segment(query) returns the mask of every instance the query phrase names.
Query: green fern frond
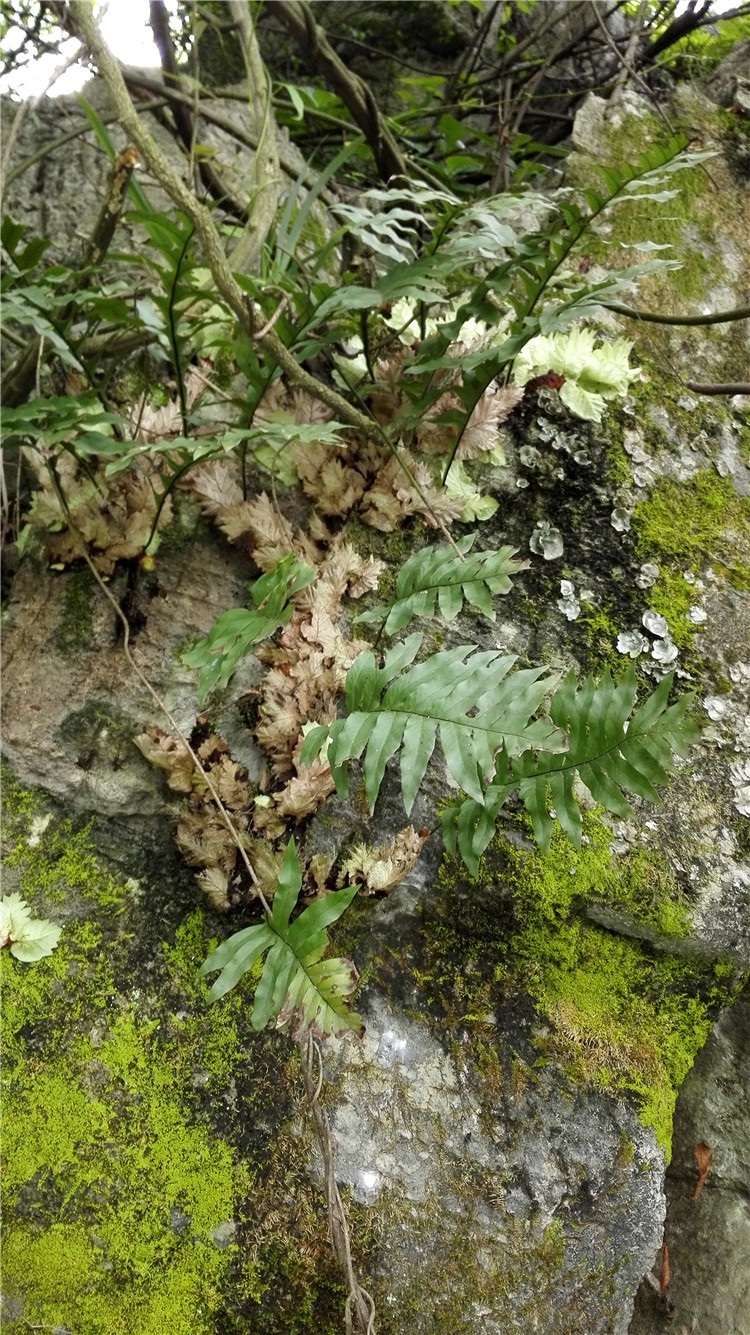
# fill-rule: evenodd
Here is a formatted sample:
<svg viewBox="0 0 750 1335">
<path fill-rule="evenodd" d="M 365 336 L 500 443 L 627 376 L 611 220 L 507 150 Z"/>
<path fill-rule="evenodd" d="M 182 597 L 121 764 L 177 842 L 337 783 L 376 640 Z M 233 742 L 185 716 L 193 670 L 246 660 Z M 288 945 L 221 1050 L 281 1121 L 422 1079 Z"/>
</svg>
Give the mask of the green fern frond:
<svg viewBox="0 0 750 1335">
<path fill-rule="evenodd" d="M 446 620 L 452 620 L 461 610 L 465 600 L 476 610 L 493 620 L 492 595 L 507 594 L 512 586 L 510 576 L 528 568 L 529 561 L 513 561 L 517 549 L 506 547 L 493 551 L 482 551 L 462 559 L 445 543 L 419 550 L 401 568 L 397 581 L 394 600 L 389 605 L 381 605 L 355 618 L 355 624 L 384 622 L 383 629 L 388 635 L 398 632 L 415 616 L 430 617 L 435 615 L 436 601 L 439 614 Z M 462 554 L 468 554 L 477 534 L 470 534 L 458 540 L 457 545 Z"/>
<path fill-rule="evenodd" d="M 225 687 L 241 660 L 253 645 L 261 642 L 290 620 L 292 611 L 289 599 L 313 582 L 316 576 L 313 569 L 290 554 L 283 558 L 251 586 L 251 594 L 254 610 L 230 609 L 219 617 L 207 636 L 181 657 L 183 662 L 192 669 L 199 669 L 198 696 L 201 707 L 214 686 Z"/>
<path fill-rule="evenodd" d="M 581 840 L 581 817 L 573 791 L 576 773 L 598 804 L 623 819 L 631 813 L 626 793 L 651 801 L 659 801 L 658 786 L 663 785 L 674 771 L 674 755 L 684 756 L 698 737 L 698 727 L 686 716 L 693 697 L 687 694 L 671 706 L 667 704 L 674 674 L 667 676 L 635 713 L 636 677 L 632 668 L 615 684 L 607 670 L 600 679 L 590 676 L 579 687 L 570 672 L 551 699 L 550 717 L 568 736 L 568 750 L 564 755 L 526 752 L 518 757 L 499 756 L 494 781 L 488 786 L 481 804 L 473 797 L 445 811 L 442 827 L 449 852 L 459 851 L 470 872 L 476 875 L 479 859 L 493 836 L 496 817 L 508 798 L 517 791 L 530 815 L 535 836 L 543 852 L 549 848 L 553 826 L 551 807 L 562 829 L 577 847 Z"/>
<path fill-rule="evenodd" d="M 339 795 L 346 795 L 348 784 L 345 766 L 350 759 L 364 756 L 365 792 L 373 812 L 387 763 L 399 750 L 402 794 L 406 813 L 410 812 L 438 738 L 449 772 L 462 789 L 481 802 L 485 785 L 494 772 L 496 754 L 501 750 L 514 757 L 532 748 L 563 749 L 566 744 L 563 733 L 546 719 L 531 719 L 556 679 L 543 676 L 544 668 L 526 669 L 509 674 L 516 658 L 466 645 L 439 652 L 405 672 L 421 648 L 421 637 L 414 634 L 388 652 L 380 670 L 371 651 L 360 655 L 349 670 L 346 682 L 347 718 L 312 729 L 301 748 L 301 763 L 309 764 L 328 741 L 327 755 Z"/>
<path fill-rule="evenodd" d="M 295 1038 L 311 1032 L 320 1037 L 362 1027 L 360 1017 L 347 1007 L 347 999 L 353 992 L 358 978 L 353 964 L 342 958 L 322 959 L 328 944 L 327 926 L 340 917 L 360 888 L 357 884 L 314 900 L 290 925 L 290 915 L 298 899 L 302 876 L 293 838 L 288 843 L 271 911 L 265 922 L 239 931 L 222 943 L 206 960 L 200 969 L 201 975 L 221 970 L 208 995 L 213 1002 L 231 990 L 263 954 L 267 954 L 256 990 L 252 1016 L 253 1027 L 259 1031 L 275 1018 L 279 1027 L 292 1025 Z"/>
</svg>

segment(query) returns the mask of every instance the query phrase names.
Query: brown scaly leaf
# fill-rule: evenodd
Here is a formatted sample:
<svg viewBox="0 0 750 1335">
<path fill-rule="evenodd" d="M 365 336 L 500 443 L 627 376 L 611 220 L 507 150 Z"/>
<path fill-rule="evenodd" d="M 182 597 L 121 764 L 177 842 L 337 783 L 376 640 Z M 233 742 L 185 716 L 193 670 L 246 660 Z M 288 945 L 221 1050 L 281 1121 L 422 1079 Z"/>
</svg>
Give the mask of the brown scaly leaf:
<svg viewBox="0 0 750 1335">
<path fill-rule="evenodd" d="M 27 517 L 32 527 L 39 530 L 50 562 L 57 565 L 67 565 L 81 556 L 80 543 L 84 542 L 97 569 L 101 574 L 111 574 L 118 559 L 141 556 L 149 539 L 163 490 L 163 482 L 152 461 L 141 459 L 127 471 L 108 479 L 100 467 L 92 474 L 79 471 L 77 461 L 66 452 L 55 463 L 58 484 L 64 503 L 52 481 L 44 452 L 25 448 L 24 455 L 39 479 L 39 488 L 34 495 Z M 163 529 L 171 519 L 171 501 L 168 497 L 160 513 L 158 529 Z"/>
<path fill-rule="evenodd" d="M 385 568 L 385 563 L 374 558 L 364 558 L 347 543 L 342 536 L 338 535 L 331 542 L 328 552 L 319 568 L 319 583 L 331 587 L 339 600 L 339 609 L 331 615 L 338 615 L 340 611 L 340 600 L 347 591 L 351 597 L 357 598 L 376 587 L 380 575 Z"/>
<path fill-rule="evenodd" d="M 230 541 L 247 538 L 253 559 L 258 567 L 266 571 L 285 555 L 294 554 L 314 566 L 320 555 L 315 545 L 305 534 L 299 531 L 295 534 L 290 524 L 278 511 L 266 493 L 262 492 L 251 500 L 241 502 L 216 512 L 215 521 Z"/>
<path fill-rule="evenodd" d="M 421 496 L 408 480 L 401 469 L 401 479 L 396 479 L 394 488 L 397 499 L 402 503 L 407 513 L 419 514 L 430 527 L 437 528 L 440 522 L 447 525 L 460 516 L 464 505 L 463 499 L 450 496 L 443 486 L 436 483 L 425 464 L 418 460 L 412 460 L 411 465 L 413 474 L 422 491 Z"/>
<path fill-rule="evenodd" d="M 313 718 L 323 722 L 331 722 L 336 716 L 337 700 L 342 691 L 344 674 L 327 663 L 323 654 L 300 639 L 301 654 L 292 649 L 287 651 L 285 661 L 269 671 L 260 685 L 259 721 L 255 729 L 256 741 L 274 762 L 273 769 L 277 775 L 287 774 L 292 767 L 292 756 L 300 738 L 303 723 Z"/>
<path fill-rule="evenodd" d="M 450 453 L 454 446 L 458 428 L 434 420 L 440 415 L 451 410 L 461 411 L 462 405 L 457 395 L 449 391 L 440 396 L 427 410 L 417 430 L 417 447 L 421 453 L 432 455 L 444 455 Z"/>
<path fill-rule="evenodd" d="M 333 418 L 333 412 L 328 406 L 299 388 L 294 388 L 290 396 L 290 406 L 295 422 L 301 425 L 311 425 L 317 423 L 326 423 Z"/>
<path fill-rule="evenodd" d="M 276 414 L 286 412 L 289 407 L 289 396 L 283 380 L 278 379 L 265 389 L 254 414 L 261 421 L 271 420 Z"/>
<path fill-rule="evenodd" d="M 244 767 L 233 761 L 228 757 L 223 757 L 220 763 L 213 766 L 211 776 L 220 798 L 225 807 L 232 811 L 246 811 L 251 801 L 251 793 Z"/>
<path fill-rule="evenodd" d="M 328 764 L 318 759 L 312 765 L 302 767 L 301 772 L 287 782 L 281 790 L 273 795 L 273 807 L 262 807 L 256 806 L 253 823 L 256 832 L 265 831 L 269 837 L 279 837 L 284 831 L 289 820 L 299 821 L 313 814 L 333 792 L 335 787 Z"/>
<path fill-rule="evenodd" d="M 694 1154 L 698 1169 L 698 1178 L 692 1196 L 693 1201 L 698 1199 L 703 1189 L 709 1170 L 712 1158 L 712 1149 L 704 1142 L 697 1142 L 694 1147 Z"/>
<path fill-rule="evenodd" d="M 217 459 L 199 465 L 189 470 L 182 485 L 196 496 L 204 514 L 211 518 L 240 504 L 244 500 L 240 484 L 237 460 Z"/>
<path fill-rule="evenodd" d="M 237 850 L 233 837 L 218 815 L 212 809 L 202 806 L 196 810 L 186 809 L 180 814 L 175 837 L 177 846 L 189 865 L 206 869 L 215 866 L 221 867 L 230 873 L 235 869 Z"/>
<path fill-rule="evenodd" d="M 221 738 L 216 733 L 210 733 L 199 745 L 196 750 L 199 759 L 204 763 L 208 762 L 228 752 L 228 745 L 225 739 Z"/>
<path fill-rule="evenodd" d="M 502 423 L 506 421 L 524 397 L 524 389 L 515 385 L 497 386 L 492 384 L 484 393 L 477 403 L 463 432 L 456 456 L 463 460 L 476 458 L 483 452 L 491 451 L 497 443 L 499 428 Z"/>
<path fill-rule="evenodd" d="M 382 532 L 392 532 L 401 526 L 404 518 L 404 509 L 389 488 L 378 483 L 376 478 L 376 484 L 366 493 L 360 513 L 362 520 L 370 526 Z"/>
<path fill-rule="evenodd" d="M 337 882 L 338 887 L 363 879 L 370 894 L 388 892 L 399 884 L 418 858 L 429 831 L 418 832 L 410 825 L 400 831 L 388 844 L 373 848 L 366 844 L 357 845 L 343 864 Z"/>
<path fill-rule="evenodd" d="M 229 873 L 220 866 L 209 866 L 197 874 L 197 879 L 211 906 L 218 912 L 227 912 L 231 906 L 228 892 L 229 886 Z"/>
<path fill-rule="evenodd" d="M 346 516 L 363 495 L 367 485 L 366 480 L 357 469 L 350 467 L 334 454 L 331 447 L 309 442 L 298 441 L 291 445 L 291 453 L 305 493 L 314 500 L 318 509 L 325 515 Z"/>
<path fill-rule="evenodd" d="M 182 434 L 183 427 L 179 401 L 175 398 L 162 407 L 156 408 L 148 406 L 145 393 L 131 410 L 130 417 L 135 439 L 146 444 L 157 442 Z M 205 379 L 194 368 L 190 368 L 184 378 L 183 386 L 187 408 L 192 408 L 206 388 Z M 210 362 L 202 365 L 209 366 Z"/>
<path fill-rule="evenodd" d="M 406 349 L 400 349 L 395 355 L 387 359 L 378 359 L 375 364 L 376 384 L 368 390 L 368 403 L 373 415 L 381 425 L 389 425 L 406 401 L 398 382 L 402 374 L 406 355 Z"/>
<path fill-rule="evenodd" d="M 151 725 L 147 727 L 144 733 L 134 738 L 135 744 L 150 764 L 165 771 L 169 787 L 175 791 L 188 794 L 193 792 L 196 772 L 193 762 L 183 741 L 174 739 L 155 726 Z"/>
</svg>

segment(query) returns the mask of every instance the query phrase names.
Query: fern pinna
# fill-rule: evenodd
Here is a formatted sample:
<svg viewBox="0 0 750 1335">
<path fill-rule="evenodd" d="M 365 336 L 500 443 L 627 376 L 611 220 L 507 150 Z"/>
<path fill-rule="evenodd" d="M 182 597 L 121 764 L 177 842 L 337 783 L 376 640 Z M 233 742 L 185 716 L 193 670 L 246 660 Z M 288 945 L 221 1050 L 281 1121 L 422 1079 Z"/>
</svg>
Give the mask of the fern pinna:
<svg viewBox="0 0 750 1335">
<path fill-rule="evenodd" d="M 364 782 L 371 813 L 374 809 L 388 760 L 399 751 L 402 797 L 409 814 L 438 739 L 449 771 L 457 784 L 482 803 L 485 783 L 499 749 L 514 757 L 531 748 L 553 751 L 565 749 L 565 735 L 547 719 L 532 719 L 551 683 L 543 667 L 518 671 L 508 676 L 516 658 L 466 645 L 442 651 L 404 672 L 420 650 L 423 638 L 415 633 L 385 654 L 383 667 L 378 669 L 373 652 L 365 651 L 353 662 L 346 679 L 347 718 L 311 730 L 302 746 L 301 763 L 310 763 L 325 745 L 339 795 L 347 794 L 346 763 L 364 755 Z"/>
<path fill-rule="evenodd" d="M 495 551 L 481 551 L 468 556 L 477 534 L 470 534 L 460 538 L 456 544 L 460 556 L 446 544 L 438 544 L 417 553 L 405 562 L 398 575 L 394 600 L 386 606 L 379 606 L 355 618 L 355 624 L 383 622 L 382 632 L 391 635 L 404 628 L 411 618 L 435 616 L 436 602 L 440 615 L 446 620 L 452 620 L 461 611 L 465 600 L 474 609 L 493 620 L 492 595 L 507 594 L 512 587 L 510 576 L 528 568 L 529 561 L 513 561 L 517 549 L 503 547 Z"/>
<path fill-rule="evenodd" d="M 634 714 L 637 686 L 633 667 L 615 684 L 607 669 L 599 679 L 591 675 L 579 687 L 571 671 L 551 697 L 550 717 L 567 737 L 567 748 L 563 754 L 527 751 L 516 757 L 503 750 L 496 758 L 494 775 L 478 802 L 473 796 L 446 809 L 442 816 L 444 840 L 449 851 L 458 851 L 472 875 L 478 871 L 479 859 L 493 836 L 498 813 L 515 792 L 528 810 L 537 842 L 544 853 L 550 846 L 554 816 L 576 847 L 581 840 L 581 815 L 573 792 L 576 774 L 598 804 L 617 816 L 626 817 L 630 812 L 626 792 L 651 801 L 658 801 L 657 785 L 666 783 L 674 769 L 673 755 L 684 756 L 699 734 L 697 727 L 685 714 L 693 698 L 687 694 L 671 705 L 667 705 L 674 674 L 669 674 Z"/>
<path fill-rule="evenodd" d="M 342 958 L 322 959 L 328 944 L 327 926 L 341 916 L 360 887 L 356 884 L 317 899 L 290 924 L 290 916 L 296 904 L 303 879 L 293 838 L 288 843 L 271 910 L 263 922 L 235 933 L 215 949 L 200 968 L 203 975 L 220 970 L 208 996 L 215 1001 L 234 987 L 262 955 L 266 956 L 256 989 L 251 1021 L 257 1031 L 276 1018 L 278 1028 L 291 1025 L 295 1038 L 309 1032 L 323 1036 L 349 1029 L 360 1030 L 360 1017 L 347 1007 L 358 977 L 354 965 Z"/>
</svg>

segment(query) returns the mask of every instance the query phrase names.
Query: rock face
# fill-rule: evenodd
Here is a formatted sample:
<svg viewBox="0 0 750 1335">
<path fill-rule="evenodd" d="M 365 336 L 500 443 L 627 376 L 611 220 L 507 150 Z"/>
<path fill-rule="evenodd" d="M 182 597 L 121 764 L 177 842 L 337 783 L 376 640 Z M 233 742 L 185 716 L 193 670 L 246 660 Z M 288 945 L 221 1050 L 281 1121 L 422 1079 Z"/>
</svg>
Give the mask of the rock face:
<svg viewBox="0 0 750 1335">
<path fill-rule="evenodd" d="M 17 574 L 6 613 L 4 684 L 4 748 L 22 782 L 42 786 L 70 810 L 94 811 L 103 817 L 155 816 L 165 811 L 165 793 L 160 778 L 137 752 L 132 740 L 154 708 L 123 656 L 120 625 L 113 609 L 86 569 L 60 574 L 27 562 Z M 244 600 L 243 566 L 228 547 L 209 535 L 191 536 L 160 557 L 157 575 L 139 578 L 132 609 L 141 626 L 132 643 L 137 664 L 159 692 L 182 728 L 192 729 L 197 710 L 194 675 L 179 664 L 179 653 L 192 639 L 207 633 L 220 613 Z M 119 575 L 111 585 L 118 601 L 127 594 L 127 576 Z M 251 748 L 248 736 L 243 761 L 248 762 Z"/>
<path fill-rule="evenodd" d="M 747 988 L 718 1022 L 682 1088 L 675 1113 L 673 1158 L 666 1181 L 668 1203 L 665 1234 L 669 1250 L 672 1280 L 669 1293 L 678 1326 L 712 1335 L 745 1335 L 750 1307 L 750 1271 L 742 1259 L 750 1255 L 750 1203 L 747 1196 L 750 1171 L 750 999 Z M 630 1335 L 656 1335 L 663 1330 L 664 1313 L 652 1289 L 646 1285 L 639 1295 Z M 697 1179 L 695 1145 L 709 1146 L 711 1161 L 704 1187 L 695 1199 Z"/>
<path fill-rule="evenodd" d="M 637 348 L 645 377 L 596 430 L 573 419 L 545 389 L 503 440 L 508 464 L 492 475 L 499 515 L 484 528 L 483 544 L 528 549 L 533 532 L 556 533 L 492 623 L 469 618 L 445 626 L 445 645 L 474 642 L 563 668 L 598 669 L 636 657 L 655 682 L 671 660 L 696 691 L 705 733 L 658 809 L 636 802 L 631 820 L 609 821 L 588 805 L 578 852 L 556 831 L 548 856 L 535 851 L 525 819 L 508 816 L 474 880 L 443 855 L 435 832 L 408 877 L 382 901 L 358 899 L 335 941 L 360 967 L 365 1036 L 326 1043 L 323 1061 L 339 1182 L 350 1189 L 354 1264 L 377 1302 L 379 1335 L 526 1335 L 626 1335 L 639 1283 L 667 1231 L 679 1319 L 711 1335 L 742 1335 L 747 1301 L 747 995 L 712 1026 L 750 964 L 750 877 L 746 858 L 750 749 L 748 430 L 736 409 L 686 395 L 663 368 L 686 348 L 682 331 Z M 34 965 L 3 956 L 11 1045 L 5 1071 L 8 1121 L 16 1126 L 8 1153 L 5 1321 L 12 1335 L 36 1324 L 84 1335 L 331 1333 L 342 1329 L 343 1291 L 328 1248 L 319 1151 L 306 1116 L 294 1046 L 283 1035 L 252 1030 L 248 981 L 214 1007 L 196 973 L 214 937 L 228 932 L 165 846 L 175 800 L 130 744 L 131 736 L 159 719 L 123 661 L 111 607 L 80 571 L 54 573 L 23 563 L 6 614 L 5 748 L 18 782 L 8 779 L 7 882 L 65 928 L 58 951 Z M 211 536 L 187 525 L 134 590 L 135 658 L 188 732 L 197 714 L 195 687 L 178 654 L 228 607 L 243 602 L 251 568 Z M 693 176 L 690 218 L 714 229 L 715 245 L 686 301 L 745 303 L 747 255 L 733 229 L 747 195 L 717 156 L 724 197 Z M 395 782 L 385 785 L 372 829 L 357 801 L 333 799 L 303 831 L 304 856 L 337 858 L 357 840 L 386 841 L 406 824 Z M 597 159 L 653 134 L 640 106 L 625 105 L 610 126 L 600 107 L 580 123 L 573 171 L 584 177 L 593 113 Z M 257 785 L 262 761 L 230 695 L 210 719 Z M 704 336 L 705 366 L 735 376 L 746 345 L 724 333 Z M 436 769 L 415 807 L 414 823 L 432 829 L 446 779 Z M 594 264 L 634 238 L 614 212 L 610 231 L 590 237 Z M 691 1202 L 695 1142 L 712 1147 L 712 1168 L 699 1200 Z M 705 141 L 720 144 L 725 122 L 693 95 Z M 632 1335 L 660 1328 L 641 1294 Z M 682 1085 L 672 1165 L 665 1179 L 676 1093 Z M 94 856 L 111 837 L 117 876 Z M 655 283 L 642 305 L 656 303 L 666 290 Z"/>
</svg>

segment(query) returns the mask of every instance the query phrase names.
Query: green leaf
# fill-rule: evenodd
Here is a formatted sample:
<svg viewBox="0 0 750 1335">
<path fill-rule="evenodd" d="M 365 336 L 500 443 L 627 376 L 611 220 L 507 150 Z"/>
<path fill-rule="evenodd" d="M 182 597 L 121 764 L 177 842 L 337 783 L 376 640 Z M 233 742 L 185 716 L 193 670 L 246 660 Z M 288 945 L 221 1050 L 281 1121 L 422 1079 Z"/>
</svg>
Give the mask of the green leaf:
<svg viewBox="0 0 750 1335">
<path fill-rule="evenodd" d="M 206 960 L 199 971 L 202 975 L 221 970 L 208 995 L 215 1001 L 232 989 L 263 954 L 267 954 L 256 990 L 251 1024 L 258 1031 L 276 1018 L 278 1027 L 292 1026 L 295 1039 L 309 1032 L 321 1036 L 361 1028 L 360 1016 L 348 1009 L 347 1001 L 356 987 L 357 977 L 353 964 L 341 958 L 322 959 L 328 944 L 327 927 L 339 918 L 360 888 L 357 884 L 316 899 L 290 924 L 290 917 L 301 889 L 302 875 L 293 839 L 288 842 L 271 911 L 264 923 L 240 931 L 221 944 Z"/>
<path fill-rule="evenodd" d="M 615 684 L 607 670 L 599 679 L 591 676 L 578 686 L 571 672 L 556 690 L 550 706 L 550 719 L 568 735 L 569 749 L 565 755 L 527 751 L 516 757 L 506 755 L 499 758 L 496 778 L 484 794 L 483 810 L 493 819 L 490 825 L 475 798 L 452 807 L 442 817 L 471 874 L 476 875 L 479 858 L 493 836 L 495 816 L 516 790 L 530 815 L 535 836 L 543 852 L 549 848 L 553 826 L 552 808 L 564 832 L 576 846 L 580 843 L 581 818 L 574 792 L 576 774 L 601 806 L 622 818 L 630 814 L 629 795 L 657 802 L 659 789 L 674 771 L 674 755 L 685 755 L 698 737 L 698 728 L 686 714 L 693 698 L 689 693 L 670 706 L 668 700 L 673 678 L 670 673 L 634 714 L 636 678 L 633 667 Z"/>
<path fill-rule="evenodd" d="M 403 629 L 414 616 L 430 617 L 435 615 L 436 601 L 442 618 L 452 620 L 461 610 L 465 602 L 494 621 L 495 616 L 491 603 L 492 595 L 506 595 L 512 587 L 511 576 L 529 567 L 527 561 L 513 561 L 517 549 L 503 547 L 495 551 L 481 551 L 468 556 L 476 535 L 472 534 L 460 538 L 457 544 L 464 559 L 445 543 L 421 549 L 406 561 L 399 572 L 394 599 L 390 604 L 379 606 L 355 618 L 355 624 L 384 622 L 383 631 L 391 635 Z"/>
<path fill-rule="evenodd" d="M 199 670 L 198 696 L 201 707 L 215 686 L 226 687 L 239 663 L 253 645 L 261 642 L 290 620 L 292 611 L 289 600 L 315 580 L 314 569 L 290 555 L 283 558 L 255 582 L 251 589 L 251 597 L 256 610 L 232 609 L 220 615 L 207 636 L 182 656 L 182 661 L 190 668 Z"/>
<path fill-rule="evenodd" d="M 25 900 L 17 893 L 4 896 L 0 903 L 0 947 L 9 947 L 11 954 L 21 962 L 35 962 L 51 954 L 58 943 L 62 928 L 48 920 L 34 918 Z"/>
<path fill-rule="evenodd" d="M 363 756 L 365 789 L 372 813 L 388 760 L 401 749 L 400 777 L 405 810 L 409 813 L 437 740 L 454 781 L 479 802 L 494 769 L 494 757 L 502 749 L 515 756 L 532 747 L 565 748 L 565 736 L 548 721 L 531 719 L 556 678 L 543 677 L 543 667 L 509 673 L 516 659 L 467 645 L 440 652 L 404 672 L 403 668 L 414 658 L 422 640 L 415 634 L 387 655 L 383 669 L 378 669 L 371 651 L 360 655 L 347 674 L 346 693 L 348 716 L 328 726 L 328 757 L 339 791 L 346 791 L 345 767 L 349 760 Z M 318 733 L 302 755 L 307 761 L 323 735 Z"/>
</svg>

